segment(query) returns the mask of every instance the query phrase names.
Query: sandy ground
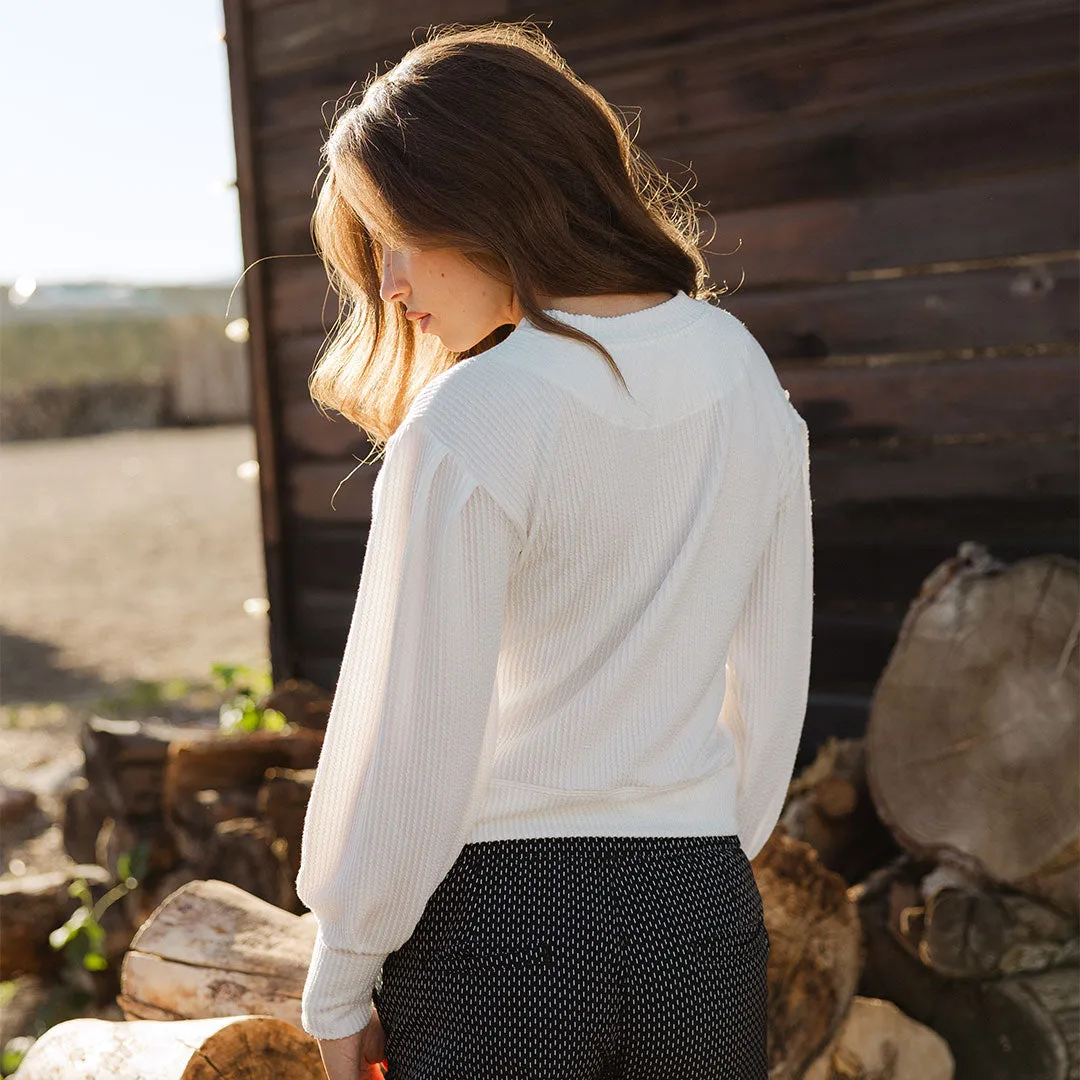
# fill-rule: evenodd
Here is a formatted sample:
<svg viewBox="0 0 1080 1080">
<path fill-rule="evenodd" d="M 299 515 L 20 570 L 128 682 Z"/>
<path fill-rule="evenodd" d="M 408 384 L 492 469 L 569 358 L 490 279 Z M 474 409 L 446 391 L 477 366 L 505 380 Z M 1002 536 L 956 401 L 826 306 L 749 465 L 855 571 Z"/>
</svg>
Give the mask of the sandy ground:
<svg viewBox="0 0 1080 1080">
<path fill-rule="evenodd" d="M 255 457 L 254 432 L 247 424 L 221 427 L 120 432 L 72 439 L 8 443 L 0 447 L 0 726 L 0 783 L 37 790 L 42 810 L 31 819 L 2 831 L 3 877 L 52 869 L 67 862 L 54 821 L 58 804 L 50 795 L 82 767 L 77 738 L 80 724 L 99 702 L 138 679 L 207 681 L 213 662 L 232 662 L 268 669 L 267 619 L 244 611 L 245 600 L 266 597 L 257 482 L 239 477 L 237 467 Z"/>
</svg>

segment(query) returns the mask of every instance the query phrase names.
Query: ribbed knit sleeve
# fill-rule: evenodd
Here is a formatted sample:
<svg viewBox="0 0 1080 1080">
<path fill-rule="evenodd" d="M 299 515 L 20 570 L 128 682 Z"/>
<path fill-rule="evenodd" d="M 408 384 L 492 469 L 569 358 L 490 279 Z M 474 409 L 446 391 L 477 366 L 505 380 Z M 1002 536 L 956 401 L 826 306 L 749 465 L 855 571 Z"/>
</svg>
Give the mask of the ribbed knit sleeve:
<svg viewBox="0 0 1080 1080">
<path fill-rule="evenodd" d="M 373 989 L 384 960 L 411 936 L 428 900 L 463 848 L 494 755 L 497 715 L 495 681 L 508 578 L 522 543 L 516 527 L 459 458 L 417 420 L 409 419 L 389 440 L 373 491 L 372 522 L 342 664 L 304 822 L 297 894 L 317 918 L 318 932 L 302 998 L 302 1027 L 317 1038 L 341 1038 L 364 1029 L 371 1017 Z"/>
<path fill-rule="evenodd" d="M 726 689 L 721 718 L 734 734 L 739 765 L 737 804 L 738 831 L 745 854 L 752 860 L 767 842 L 781 814 L 793 770 L 805 718 L 811 657 L 813 590 L 812 517 L 807 426 L 800 416 L 801 450 L 793 458 L 768 542 L 762 555 L 730 645 L 726 665 Z"/>
</svg>

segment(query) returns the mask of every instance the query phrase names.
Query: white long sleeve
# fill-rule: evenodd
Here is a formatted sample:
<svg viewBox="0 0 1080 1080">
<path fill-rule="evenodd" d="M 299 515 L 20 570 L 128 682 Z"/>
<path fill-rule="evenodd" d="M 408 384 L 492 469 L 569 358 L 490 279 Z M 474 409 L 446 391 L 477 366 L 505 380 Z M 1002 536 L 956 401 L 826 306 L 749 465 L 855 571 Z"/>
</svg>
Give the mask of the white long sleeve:
<svg viewBox="0 0 1080 1080">
<path fill-rule="evenodd" d="M 302 998 L 301 1023 L 312 1036 L 338 1039 L 363 1029 L 372 1014 L 372 992 L 385 958 L 409 940 L 429 900 L 467 843 L 528 837 L 738 835 L 748 856 L 757 855 L 778 820 L 802 731 L 808 690 L 813 589 L 807 427 L 789 401 L 768 358 L 743 324 L 725 310 L 681 294 L 649 309 L 610 318 L 551 311 L 552 316 L 593 336 L 610 350 L 632 393 L 626 395 L 602 356 L 583 343 L 544 332 L 525 319 L 496 347 L 459 361 L 426 383 L 390 441 L 374 487 L 372 524 L 327 730 L 304 824 L 297 894 L 318 918 L 318 934 Z"/>
<path fill-rule="evenodd" d="M 304 823 L 297 894 L 318 919 L 318 935 L 302 998 L 302 1027 L 319 1038 L 341 1038 L 365 1028 L 372 1013 L 371 994 L 384 958 L 409 938 L 426 902 L 465 844 L 476 799 L 482 794 L 495 744 L 495 678 L 508 575 L 522 543 L 516 527 L 453 453 L 417 420 L 400 427 L 389 440 L 373 493 L 372 520 L 352 622 Z"/>
<path fill-rule="evenodd" d="M 739 763 L 737 806 L 739 836 L 746 856 L 752 860 L 767 842 L 782 812 L 805 720 L 811 659 L 813 603 L 813 559 L 812 518 L 807 425 L 797 418 L 804 439 L 799 453 L 794 455 L 772 531 L 735 630 L 726 662 L 726 691 L 720 718 L 734 734 Z"/>
</svg>

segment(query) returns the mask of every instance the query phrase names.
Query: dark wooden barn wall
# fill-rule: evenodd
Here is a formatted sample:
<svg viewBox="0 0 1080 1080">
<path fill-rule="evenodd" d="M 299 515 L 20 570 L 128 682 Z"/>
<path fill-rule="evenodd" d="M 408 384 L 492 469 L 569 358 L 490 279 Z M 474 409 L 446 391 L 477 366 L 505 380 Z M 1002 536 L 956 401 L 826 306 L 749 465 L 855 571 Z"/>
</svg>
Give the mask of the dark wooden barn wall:
<svg viewBox="0 0 1080 1080">
<path fill-rule="evenodd" d="M 1003 558 L 1053 550 L 1078 555 L 1078 114 L 1077 8 L 1073 0 L 895 0 L 855 3 L 832 0 L 689 0 L 676 6 L 616 0 L 523 7 L 515 2 L 418 0 L 390 5 L 340 0 L 225 0 L 246 265 L 268 256 L 312 254 L 309 227 L 321 140 L 338 99 L 408 48 L 414 30 L 440 22 L 535 17 L 577 71 L 620 107 L 641 108 L 640 144 L 679 180 L 689 163 L 718 230 L 710 246 L 713 275 L 731 290 L 720 301 L 759 336 L 812 432 L 817 604 L 809 725 L 814 743 L 824 730 L 857 731 L 907 605 L 928 571 L 965 539 L 981 540 Z M 370 446 L 348 423 L 327 421 L 309 401 L 305 380 L 338 307 L 318 258 L 270 258 L 247 272 L 257 432 L 262 474 L 274 676 L 300 675 L 333 689 L 361 566 L 376 465 L 360 467 L 335 496 L 335 489 Z"/>
</svg>

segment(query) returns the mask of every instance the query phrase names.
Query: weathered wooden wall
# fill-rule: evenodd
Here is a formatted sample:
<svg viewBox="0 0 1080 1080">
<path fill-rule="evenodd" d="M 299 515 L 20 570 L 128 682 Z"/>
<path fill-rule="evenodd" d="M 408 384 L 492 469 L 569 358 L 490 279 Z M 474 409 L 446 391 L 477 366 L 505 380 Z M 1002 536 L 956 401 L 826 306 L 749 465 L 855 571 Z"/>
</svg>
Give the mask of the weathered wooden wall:
<svg viewBox="0 0 1080 1080">
<path fill-rule="evenodd" d="M 266 256 L 312 253 L 309 227 L 321 140 L 338 99 L 409 48 L 413 31 L 441 21 L 536 18 L 576 70 L 618 106 L 641 108 L 640 144 L 679 179 L 688 163 L 718 228 L 711 249 L 713 275 L 732 291 L 720 300 L 760 338 L 812 433 L 817 602 L 808 744 L 827 731 L 857 732 L 906 607 L 926 573 L 964 539 L 980 540 L 1005 559 L 1048 550 L 1077 555 L 1078 447 L 1078 12 L 1073 0 L 865 0 L 687 0 L 679 5 L 563 0 L 526 8 L 515 2 L 415 0 L 389 5 L 351 0 L 225 0 L 246 264 Z M 305 380 L 338 307 L 317 257 L 262 261 L 247 274 L 275 676 L 302 675 L 333 689 L 361 565 L 376 465 L 361 467 L 333 499 L 336 486 L 370 447 L 346 422 L 329 423 L 309 401 Z"/>
</svg>

